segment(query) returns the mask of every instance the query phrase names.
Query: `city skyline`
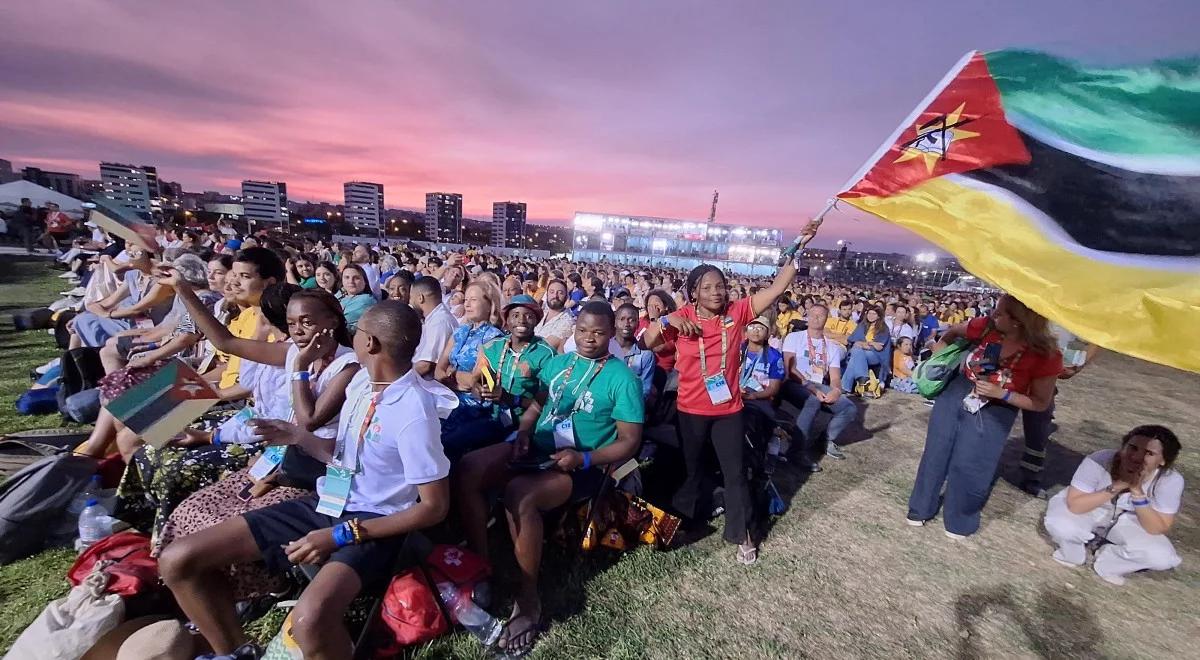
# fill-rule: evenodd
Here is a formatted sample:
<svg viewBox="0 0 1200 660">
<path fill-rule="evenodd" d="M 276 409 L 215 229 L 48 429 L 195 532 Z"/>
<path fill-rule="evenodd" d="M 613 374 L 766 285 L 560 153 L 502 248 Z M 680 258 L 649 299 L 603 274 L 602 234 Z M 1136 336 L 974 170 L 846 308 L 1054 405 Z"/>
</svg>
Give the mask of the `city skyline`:
<svg viewBox="0 0 1200 660">
<path fill-rule="evenodd" d="M 713 188 L 721 190 L 717 221 L 796 230 L 848 179 L 962 53 L 975 48 L 1029 47 L 1100 64 L 1137 62 L 1195 51 L 1189 28 L 1200 19 L 1196 2 L 967 2 L 921 14 L 897 3 L 804 7 L 782 1 L 746 7 L 713 2 L 650 6 L 628 1 L 589 5 L 532 2 L 513 5 L 470 3 L 288 3 L 286 11 L 225 1 L 185 8 L 160 3 L 71 0 L 51 6 L 27 5 L 0 8 L 10 35 L 0 45 L 6 66 L 0 72 L 0 156 L 17 164 L 96 177 L 98 161 L 147 164 L 188 190 L 238 191 L 242 180 L 287 181 L 289 199 L 338 202 L 347 180 L 382 183 L 391 207 L 417 209 L 428 191 L 451 190 L 463 194 L 462 215 L 488 219 L 493 201 L 519 199 L 530 204 L 529 223 L 568 223 L 577 210 L 703 220 L 707 217 Z M 913 234 L 874 219 L 835 211 L 816 245 L 827 247 L 841 237 L 864 249 L 915 252 L 927 246 Z"/>
</svg>

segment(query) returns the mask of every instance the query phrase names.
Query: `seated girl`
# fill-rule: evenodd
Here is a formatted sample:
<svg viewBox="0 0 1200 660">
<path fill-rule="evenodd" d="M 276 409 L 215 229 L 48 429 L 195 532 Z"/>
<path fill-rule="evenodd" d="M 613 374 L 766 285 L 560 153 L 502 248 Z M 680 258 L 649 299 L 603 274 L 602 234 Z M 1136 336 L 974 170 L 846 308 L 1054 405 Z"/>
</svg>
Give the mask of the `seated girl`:
<svg viewBox="0 0 1200 660">
<path fill-rule="evenodd" d="M 913 339 L 906 336 L 899 339 L 893 355 L 892 368 L 892 378 L 888 388 L 905 393 L 917 393 L 916 383 L 912 380 L 912 375 L 915 364 L 913 353 Z"/>
<path fill-rule="evenodd" d="M 352 334 L 359 319 L 365 311 L 378 302 L 369 289 L 368 278 L 366 273 L 361 266 L 353 263 L 346 263 L 342 271 L 341 278 L 342 288 L 339 299 L 345 318 Z"/>
<path fill-rule="evenodd" d="M 1173 466 L 1182 446 L 1174 433 L 1160 425 L 1138 426 L 1125 435 L 1119 449 L 1102 450 L 1085 457 L 1077 469 L 1069 486 L 1049 501 L 1044 524 L 1057 548 L 1051 557 L 1063 566 L 1078 567 L 1087 563 L 1088 547 L 1099 541 L 1103 543 L 1095 550 L 1092 568 L 1100 578 L 1115 585 L 1123 585 L 1127 575 L 1143 570 L 1170 570 L 1182 562 L 1167 536 L 1179 511 L 1185 479 Z"/>
</svg>

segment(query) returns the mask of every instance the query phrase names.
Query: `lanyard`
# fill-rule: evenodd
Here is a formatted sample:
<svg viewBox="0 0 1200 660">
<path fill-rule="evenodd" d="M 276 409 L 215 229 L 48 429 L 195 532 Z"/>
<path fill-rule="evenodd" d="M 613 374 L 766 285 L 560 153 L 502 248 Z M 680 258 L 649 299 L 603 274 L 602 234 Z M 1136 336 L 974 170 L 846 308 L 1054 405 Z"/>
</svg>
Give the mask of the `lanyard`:
<svg viewBox="0 0 1200 660">
<path fill-rule="evenodd" d="M 579 354 L 575 354 L 571 362 L 561 375 L 561 379 L 557 391 L 551 390 L 548 405 L 554 418 L 562 418 L 562 413 L 560 406 L 569 380 L 579 359 Z M 572 391 L 576 403 L 580 391 L 588 388 L 604 368 L 611 355 L 605 357 L 598 362 L 589 360 L 589 370 Z"/>
<path fill-rule="evenodd" d="M 356 474 L 360 471 L 362 463 L 361 459 L 365 438 L 370 429 L 376 410 L 379 397 L 382 392 L 376 392 L 369 398 L 365 415 L 361 418 L 356 445 L 355 462 L 354 470 Z M 335 461 L 344 462 L 345 438 L 339 436 L 335 449 Z M 353 425 L 352 420 L 347 430 Z"/>
<path fill-rule="evenodd" d="M 724 374 L 726 369 L 729 345 L 728 331 L 723 320 L 727 317 L 722 315 L 712 317 L 721 323 L 721 354 L 719 370 L 715 375 L 720 374 Z M 706 351 L 703 336 L 703 331 L 698 338 L 699 354 L 699 362 L 702 380 L 708 377 Z M 697 320 L 700 320 L 699 315 L 697 309 Z"/>
<path fill-rule="evenodd" d="M 768 350 L 765 344 L 763 350 L 756 353 L 753 362 L 746 366 L 745 360 L 748 353 L 748 341 L 742 346 L 740 361 L 742 364 L 742 380 L 744 381 L 753 376 L 757 367 Z"/>
<path fill-rule="evenodd" d="M 503 348 L 501 352 L 499 363 L 497 367 L 497 373 L 502 389 L 511 392 L 516 379 L 516 374 L 520 359 L 533 343 L 531 340 L 520 352 L 513 351 L 511 347 L 511 338 L 506 340 Z M 505 359 L 510 352 L 516 353 L 507 387 L 503 382 Z"/>
</svg>

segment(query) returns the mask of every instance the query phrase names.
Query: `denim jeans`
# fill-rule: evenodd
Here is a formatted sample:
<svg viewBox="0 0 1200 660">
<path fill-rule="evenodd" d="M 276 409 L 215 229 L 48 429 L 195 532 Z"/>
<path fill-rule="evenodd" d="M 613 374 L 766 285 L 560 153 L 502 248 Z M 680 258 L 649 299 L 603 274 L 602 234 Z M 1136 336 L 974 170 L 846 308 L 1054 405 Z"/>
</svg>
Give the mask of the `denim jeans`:
<svg viewBox="0 0 1200 660">
<path fill-rule="evenodd" d="M 809 391 L 808 387 L 790 379 L 783 384 L 781 392 L 783 399 L 800 409 L 795 421 L 799 440 L 806 455 L 811 454 L 815 444 L 812 435 L 812 427 L 817 414 L 822 408 L 834 414 L 827 430 L 828 442 L 836 442 L 846 428 L 856 420 L 858 412 L 856 406 L 846 396 L 841 396 L 832 404 L 824 404 Z M 812 385 L 826 394 L 833 389 L 824 384 Z"/>
<path fill-rule="evenodd" d="M 865 350 L 857 347 L 851 349 L 847 366 L 842 376 L 842 388 L 845 393 L 853 392 L 856 381 L 860 378 L 867 378 L 870 366 L 879 366 L 883 364 L 882 352 L 871 350 Z"/>
</svg>

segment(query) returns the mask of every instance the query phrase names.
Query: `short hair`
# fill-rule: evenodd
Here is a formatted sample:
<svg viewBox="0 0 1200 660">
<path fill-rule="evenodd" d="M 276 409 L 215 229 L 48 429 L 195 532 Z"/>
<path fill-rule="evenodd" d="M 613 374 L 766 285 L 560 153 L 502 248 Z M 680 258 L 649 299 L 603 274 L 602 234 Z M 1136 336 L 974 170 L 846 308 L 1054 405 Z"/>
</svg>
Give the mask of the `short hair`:
<svg viewBox="0 0 1200 660">
<path fill-rule="evenodd" d="M 614 323 L 615 321 L 615 316 L 623 311 L 630 311 L 636 316 L 640 316 L 640 311 L 637 306 L 631 303 L 622 303 L 614 312 Z"/>
<path fill-rule="evenodd" d="M 302 290 L 300 286 L 284 282 L 277 282 L 263 289 L 260 305 L 261 312 L 271 325 L 285 334 L 288 334 L 287 317 L 287 306 L 292 296 Z"/>
<path fill-rule="evenodd" d="M 261 247 L 252 247 L 241 250 L 234 261 L 254 265 L 259 276 L 264 279 L 274 278 L 278 282 L 285 281 L 286 274 L 283 261 L 270 249 Z"/>
<path fill-rule="evenodd" d="M 421 339 L 422 325 L 419 317 L 409 305 L 395 300 L 386 300 L 373 305 L 362 315 L 357 324 L 357 332 L 365 332 L 381 343 L 385 353 L 399 362 L 410 362 Z"/>
<path fill-rule="evenodd" d="M 403 270 L 399 270 L 390 277 L 388 279 L 389 283 L 393 279 L 399 279 L 405 282 L 410 285 L 414 282 L 414 278 L 413 274 L 407 271 Z"/>
<path fill-rule="evenodd" d="M 232 255 L 224 254 L 210 253 L 210 256 L 205 260 L 208 262 L 216 261 L 220 263 L 222 267 L 228 270 L 232 269 L 233 259 Z"/>
<path fill-rule="evenodd" d="M 709 264 L 701 264 L 692 269 L 689 273 L 686 279 L 686 295 L 689 300 L 695 300 L 695 293 L 701 279 L 709 273 L 717 272 L 723 284 L 726 280 L 724 273 L 716 266 Z"/>
<path fill-rule="evenodd" d="M 442 298 L 442 286 L 440 282 L 437 278 L 430 276 L 424 276 L 414 280 L 411 286 L 410 295 L 420 294 L 428 297 L 435 302 L 441 302 Z"/>
<path fill-rule="evenodd" d="M 584 304 L 581 309 L 580 316 L 587 314 L 601 317 L 605 319 L 610 327 L 615 325 L 615 313 L 609 303 L 601 301 L 592 301 Z"/>
</svg>

